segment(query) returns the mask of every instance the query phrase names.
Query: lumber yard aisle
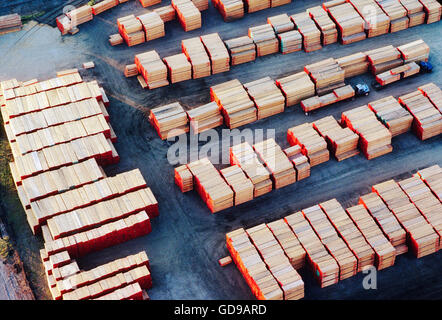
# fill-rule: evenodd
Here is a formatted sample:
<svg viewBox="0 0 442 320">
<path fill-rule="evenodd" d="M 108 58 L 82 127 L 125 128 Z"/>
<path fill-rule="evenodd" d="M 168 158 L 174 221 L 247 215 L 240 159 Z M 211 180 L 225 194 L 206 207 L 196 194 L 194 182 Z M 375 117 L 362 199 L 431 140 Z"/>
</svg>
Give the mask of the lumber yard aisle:
<svg viewBox="0 0 442 320">
<path fill-rule="evenodd" d="M 291 15 L 302 12 L 323 2 L 294 0 L 291 4 L 247 14 L 241 19 L 227 23 L 211 3 L 202 14 L 202 28 L 188 32 L 184 31 L 177 21 L 168 22 L 166 36 L 134 47 L 121 46 L 111 47 L 108 41 L 109 35 L 118 32 L 116 19 L 131 14 L 140 15 L 147 11 L 136 1 L 131 1 L 101 14 L 97 19 L 81 25 L 81 31 L 73 36 L 61 36 L 58 29 L 32 22 L 25 24 L 22 31 L 1 36 L 0 55 L 5 63 L 0 67 L 0 80 L 15 78 L 24 81 L 35 78 L 48 79 L 60 70 L 80 67 L 84 61 L 94 61 L 95 68 L 81 72 L 85 81 L 97 80 L 105 90 L 110 100 L 108 111 L 118 140 L 114 145 L 120 156 L 120 163 L 104 168 L 108 176 L 139 168 L 159 203 L 160 216 L 152 220 L 152 232 L 148 235 L 77 259 L 78 265 L 86 270 L 145 250 L 149 257 L 153 286 L 149 291 L 150 299 L 254 299 L 253 295 L 238 269 L 232 264 L 221 269 L 217 260 L 227 255 L 225 234 L 239 228 L 248 229 L 263 223 L 269 223 L 299 211 L 335 198 L 345 208 L 355 206 L 359 197 L 370 192 L 370 187 L 391 179 L 404 180 L 417 170 L 437 164 L 442 165 L 442 139 L 440 135 L 422 142 L 411 132 L 392 138 L 393 152 L 369 161 L 361 154 L 341 162 L 331 160 L 314 167 L 309 178 L 263 195 L 253 200 L 212 215 L 195 191 L 183 195 L 174 182 L 173 168 L 166 156 L 170 143 L 161 140 L 146 118 L 152 108 L 179 101 L 186 111 L 209 102 L 209 87 L 234 79 L 247 83 L 269 76 L 275 79 L 298 72 L 305 66 L 332 57 L 340 57 L 389 45 L 396 47 L 422 38 L 431 47 L 430 61 L 435 67 L 433 73 L 407 79 L 349 102 L 340 102 L 318 110 L 306 117 L 299 105 L 287 108 L 284 112 L 241 127 L 253 129 L 276 129 L 275 141 L 284 149 L 289 147 L 286 137 L 287 129 L 331 115 L 338 120 L 343 112 L 389 96 L 398 97 L 416 90 L 421 85 L 432 82 L 442 88 L 442 40 L 440 34 L 442 23 L 426 24 L 346 45 L 335 43 L 309 53 L 303 51 L 286 54 L 266 55 L 246 64 L 232 67 L 229 72 L 216 74 L 206 78 L 194 79 L 151 90 L 143 90 L 135 77 L 124 78 L 124 67 L 137 54 L 156 49 L 160 57 L 168 57 L 178 53 L 181 40 L 216 32 L 225 40 L 246 35 L 248 28 L 265 24 L 268 17 L 284 13 Z M 378 272 L 378 290 L 363 290 L 361 273 L 321 290 L 310 271 L 301 269 L 299 273 L 305 282 L 305 299 L 369 299 L 441 298 L 442 286 L 439 273 L 442 265 L 442 258 L 440 252 L 418 259 L 407 253 L 397 257 L 394 266 Z M 9 173 L 8 163 L 12 158 L 5 133 L 1 128 L 0 199 L 19 252 L 36 298 L 50 299 L 39 254 L 42 243 L 32 235 Z M 375 79 L 369 73 L 349 79 L 350 83 L 365 82 L 369 84 Z"/>
</svg>

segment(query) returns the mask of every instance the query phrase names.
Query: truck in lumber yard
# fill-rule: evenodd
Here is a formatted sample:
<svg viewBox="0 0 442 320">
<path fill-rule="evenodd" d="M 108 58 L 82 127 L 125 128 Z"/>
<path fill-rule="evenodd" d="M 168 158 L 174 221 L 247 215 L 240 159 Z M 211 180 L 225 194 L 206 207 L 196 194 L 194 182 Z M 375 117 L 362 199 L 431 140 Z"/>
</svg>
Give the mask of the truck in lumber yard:
<svg viewBox="0 0 442 320">
<path fill-rule="evenodd" d="M 376 75 L 376 81 L 371 85 L 377 90 L 383 89 L 389 84 L 399 81 L 405 78 L 407 78 L 421 74 L 430 73 L 433 71 L 433 67 L 430 62 L 420 61 L 416 61 L 418 62 L 413 62 L 403 65 L 394 68 L 385 72 Z"/>
</svg>

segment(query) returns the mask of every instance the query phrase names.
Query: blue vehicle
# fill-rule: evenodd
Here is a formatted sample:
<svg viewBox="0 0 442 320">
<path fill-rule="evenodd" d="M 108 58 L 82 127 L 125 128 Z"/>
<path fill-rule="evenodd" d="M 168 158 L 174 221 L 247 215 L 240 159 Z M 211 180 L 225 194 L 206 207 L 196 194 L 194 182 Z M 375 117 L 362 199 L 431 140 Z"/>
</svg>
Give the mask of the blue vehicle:
<svg viewBox="0 0 442 320">
<path fill-rule="evenodd" d="M 420 61 L 419 60 L 418 64 L 420 67 L 420 72 L 423 73 L 431 73 L 433 70 L 433 66 L 430 62 Z"/>
<path fill-rule="evenodd" d="M 354 86 L 355 91 L 355 95 L 359 97 L 362 96 L 368 96 L 370 92 L 370 89 L 368 85 L 364 83 L 359 83 Z"/>
</svg>

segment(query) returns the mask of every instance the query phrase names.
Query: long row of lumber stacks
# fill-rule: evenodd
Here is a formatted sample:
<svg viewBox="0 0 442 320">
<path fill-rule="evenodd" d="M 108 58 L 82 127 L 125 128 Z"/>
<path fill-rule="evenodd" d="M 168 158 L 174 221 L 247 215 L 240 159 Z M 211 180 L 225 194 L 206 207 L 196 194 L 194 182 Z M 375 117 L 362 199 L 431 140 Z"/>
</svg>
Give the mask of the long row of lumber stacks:
<svg viewBox="0 0 442 320">
<path fill-rule="evenodd" d="M 200 38 L 199 37 L 196 37 L 183 40 L 181 44 L 183 53 L 184 53 L 191 64 L 192 68 L 192 78 L 195 79 L 205 77 L 211 75 L 211 63 L 208 55 Z"/>
<path fill-rule="evenodd" d="M 321 32 L 318 28 L 315 23 L 307 12 L 300 12 L 302 13 L 295 14 L 290 17 L 295 25 L 297 30 L 299 31 L 303 38 L 303 47 L 304 51 L 309 52 L 321 49 L 322 48 L 321 39 Z"/>
<path fill-rule="evenodd" d="M 157 52 L 153 50 L 154 51 L 150 51 L 136 55 L 134 61 L 140 74 L 144 80 L 148 88 L 151 89 L 169 85 L 167 67 L 160 57 Z"/>
<path fill-rule="evenodd" d="M 324 9 L 328 11 L 330 16 L 336 24 L 338 28 L 339 34 L 339 39 L 342 44 L 348 44 L 366 39 L 367 36 L 365 32 L 365 21 L 358 13 L 350 3 L 342 1 L 330 1 L 323 4 Z"/>
<path fill-rule="evenodd" d="M 226 48 L 228 49 L 231 61 L 232 66 L 256 60 L 256 45 L 250 37 L 246 36 L 241 36 L 243 37 L 233 38 L 225 41 Z"/>
<path fill-rule="evenodd" d="M 269 77 L 264 78 L 247 83 L 244 84 L 244 87 L 249 95 L 252 99 L 257 109 L 258 120 L 283 112 L 284 112 L 285 103 L 285 99 L 279 88 L 276 85 L 274 80 Z"/>
<path fill-rule="evenodd" d="M 385 34 L 390 31 L 390 19 L 388 15 L 384 12 L 374 0 L 350 0 L 349 2 L 351 3 L 365 21 L 365 30 L 369 38 Z"/>
<path fill-rule="evenodd" d="M 318 27 L 321 32 L 322 41 L 322 45 L 325 46 L 329 44 L 336 43 L 338 39 L 338 33 L 337 28 L 335 24 L 331 19 L 326 11 L 320 6 L 315 6 L 317 7 L 308 8 L 307 11 Z"/>
<path fill-rule="evenodd" d="M 187 115 L 185 111 L 181 105 L 178 102 L 174 103 L 152 109 L 151 109 L 149 117 L 150 122 L 157 132 L 160 137 L 164 140 L 185 133 L 189 132 L 189 120 Z"/>
<path fill-rule="evenodd" d="M 22 26 L 21 16 L 15 13 L 15 14 L 0 16 L 0 35 L 7 34 L 7 33 L 16 32 L 21 30 Z"/>
<path fill-rule="evenodd" d="M 279 51 L 279 42 L 276 36 L 272 26 L 269 24 L 265 24 L 263 25 L 257 26 L 249 28 L 248 32 L 248 36 L 252 39 L 256 46 L 256 51 L 258 57 L 276 53 Z"/>
<path fill-rule="evenodd" d="M 214 0 L 212 2 L 217 9 L 221 14 L 225 22 L 227 22 L 235 20 L 243 17 L 244 15 L 245 7 L 244 9 L 245 4 L 244 1 L 240 0 Z"/>
<path fill-rule="evenodd" d="M 335 59 L 331 58 L 312 64 L 304 66 L 304 71 L 309 74 L 313 81 L 315 82 L 316 92 L 319 95 L 329 93 L 335 89 L 342 87 L 346 84 L 344 83 L 345 77 L 345 72 L 340 66 Z"/>
</svg>

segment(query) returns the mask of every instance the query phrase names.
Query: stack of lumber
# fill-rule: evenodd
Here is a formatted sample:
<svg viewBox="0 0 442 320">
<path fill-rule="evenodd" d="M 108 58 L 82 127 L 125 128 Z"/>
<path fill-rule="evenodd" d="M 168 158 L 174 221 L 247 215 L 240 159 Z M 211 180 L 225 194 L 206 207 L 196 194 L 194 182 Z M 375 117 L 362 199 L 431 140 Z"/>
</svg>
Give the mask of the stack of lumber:
<svg viewBox="0 0 442 320">
<path fill-rule="evenodd" d="M 416 175 L 412 177 L 398 182 L 399 185 L 420 212 L 431 225 L 438 235 L 439 237 L 439 250 L 441 245 L 440 240 L 442 234 L 442 204 L 438 198 L 433 194 L 431 189 Z"/>
<path fill-rule="evenodd" d="M 291 3 L 292 0 L 271 0 L 271 7 L 275 7 L 280 6 Z"/>
<path fill-rule="evenodd" d="M 378 74 L 376 76 L 376 81 L 383 86 L 400 80 L 401 79 L 417 74 L 420 72 L 420 66 L 414 62 L 409 63 L 389 70 Z"/>
<path fill-rule="evenodd" d="M 92 7 L 88 5 L 85 5 L 78 8 L 76 8 L 66 13 L 66 15 L 71 21 L 71 26 L 74 27 L 89 21 L 93 19 Z"/>
<path fill-rule="evenodd" d="M 255 104 L 258 111 L 258 119 L 262 119 L 279 113 L 284 112 L 285 103 L 285 99 L 279 88 L 276 85 L 274 80 L 269 77 L 264 78 L 247 83 L 243 84 L 245 88 Z"/>
<path fill-rule="evenodd" d="M 137 18 L 142 24 L 143 29 L 145 33 L 146 42 L 147 41 L 153 40 L 165 36 L 164 23 L 164 22 L 161 18 L 158 13 L 154 12 L 149 12 L 144 14 L 137 17 Z"/>
<path fill-rule="evenodd" d="M 315 84 L 317 94 L 322 95 L 330 92 L 337 88 L 345 86 L 344 79 L 345 81 L 345 72 L 333 58 L 331 58 L 315 63 L 304 66 L 304 71 L 310 75 Z"/>
<path fill-rule="evenodd" d="M 357 259 L 357 272 L 361 271 L 367 267 L 375 265 L 375 253 L 364 237 L 364 236 L 347 214 L 339 202 L 335 198 L 328 201 L 320 203 L 319 205 L 339 234 L 348 246 L 348 247 Z"/>
<path fill-rule="evenodd" d="M 256 47 L 252 39 L 247 36 L 243 36 L 241 37 L 235 38 L 225 41 L 225 44 L 229 52 L 231 60 L 231 64 L 232 66 L 256 60 Z"/>
<path fill-rule="evenodd" d="M 301 101 L 301 106 L 303 110 L 306 114 L 312 111 L 329 105 L 340 101 L 350 99 L 355 96 L 355 91 L 351 85 L 346 85 L 333 90 L 332 92 L 321 96 L 315 96 L 305 99 Z"/>
<path fill-rule="evenodd" d="M 308 158 L 304 155 L 302 153 L 301 147 L 298 145 L 287 148 L 284 152 L 292 163 L 296 171 L 296 180 L 298 181 L 306 178 L 310 176 L 310 169 L 311 167 Z"/>
<path fill-rule="evenodd" d="M 376 0 L 376 2 L 388 16 L 390 19 L 390 32 L 392 33 L 406 29 L 409 27 L 409 19 L 407 15 L 407 11 L 401 4 L 398 0 Z"/>
<path fill-rule="evenodd" d="M 426 13 L 425 15 L 424 9 L 422 3 L 418 0 L 399 0 L 402 6 L 407 10 L 407 14 L 409 19 L 409 27 L 412 27 L 425 23 Z"/>
<path fill-rule="evenodd" d="M 365 157 L 369 160 L 389 153 L 393 150 L 391 143 L 392 134 L 386 127 L 380 123 L 371 109 L 366 105 L 365 105 L 360 107 L 352 109 L 343 113 L 342 112 L 341 123 L 352 130 L 360 136 L 359 146 Z"/>
<path fill-rule="evenodd" d="M 426 14 L 426 23 L 428 24 L 440 21 L 442 13 L 442 6 L 438 1 L 434 0 L 419 0 L 422 4 L 425 12 Z"/>
<path fill-rule="evenodd" d="M 388 180 L 388 181 L 375 185 L 372 188 L 384 201 L 407 233 L 408 244 L 413 254 L 418 258 L 431 254 L 438 251 L 440 238 L 431 225 L 426 220 L 419 211 L 414 204 L 410 201 L 405 193 L 394 180 Z"/>
<path fill-rule="evenodd" d="M 413 122 L 413 118 L 407 110 L 402 107 L 396 99 L 392 95 L 378 100 L 368 103 L 369 108 L 375 113 L 377 117 L 390 131 L 393 137 L 404 133 L 409 131 Z"/>
<path fill-rule="evenodd" d="M 199 11 L 203 11 L 208 9 L 208 0 L 192 0 L 192 1 L 196 7 L 197 7 Z"/>
<path fill-rule="evenodd" d="M 398 255 L 407 252 L 407 247 L 405 246 L 406 238 L 406 232 L 401 226 L 397 219 L 394 215 L 388 208 L 378 194 L 373 192 L 360 197 L 359 204 L 362 204 L 369 212 L 383 231 L 386 236 L 396 250 Z"/>
<path fill-rule="evenodd" d="M 192 77 L 192 66 L 184 53 L 171 56 L 163 58 L 163 62 L 164 61 L 168 69 L 169 79 L 170 83 L 175 83 L 191 79 Z"/>
<path fill-rule="evenodd" d="M 282 33 L 278 34 L 278 36 L 280 44 L 280 49 L 281 53 L 286 54 L 298 51 L 301 51 L 303 46 L 303 41 L 302 36 L 299 32 L 298 30 L 291 30 L 293 31 L 289 31 Z"/>
<path fill-rule="evenodd" d="M 279 42 L 271 25 L 267 24 L 258 26 L 250 27 L 248 31 L 248 36 L 253 40 L 256 45 L 257 57 L 275 53 L 279 51 Z"/>
<path fill-rule="evenodd" d="M 145 32 L 144 34 L 142 22 L 138 20 L 133 14 L 131 15 L 119 18 L 117 20 L 118 29 L 120 34 L 127 44 L 128 46 L 132 46 L 137 45 L 146 41 Z"/>
<path fill-rule="evenodd" d="M 271 7 L 271 0 L 244 0 L 244 3 L 246 7 L 248 13 L 250 13 L 266 9 Z"/>
<path fill-rule="evenodd" d="M 130 77 L 137 76 L 139 73 L 136 64 L 129 64 L 131 65 L 126 65 L 125 68 L 124 73 L 125 77 Z"/>
<path fill-rule="evenodd" d="M 383 47 L 365 52 L 365 53 L 370 64 L 370 70 L 373 74 L 378 75 L 376 74 L 382 73 L 393 68 L 403 65 L 405 63 L 401 57 L 401 52 L 396 48 L 391 45 Z"/>
<path fill-rule="evenodd" d="M 277 34 L 286 32 L 294 29 L 295 26 L 287 14 L 283 13 L 285 14 L 282 14 L 270 17 L 267 18 L 267 23 L 271 25 L 273 28 L 275 33 Z"/>
<path fill-rule="evenodd" d="M 145 290 L 142 289 L 138 283 L 134 283 L 126 286 L 122 288 L 118 289 L 96 299 L 95 300 L 111 301 L 120 300 L 149 300 L 149 298 Z"/>
<path fill-rule="evenodd" d="M 407 63 L 417 61 L 428 61 L 430 50 L 429 46 L 421 39 L 398 47 L 397 48 L 400 52 L 404 61 L 404 63 Z"/>
<path fill-rule="evenodd" d="M 284 252 L 282 248 L 275 237 L 265 224 L 262 224 L 246 230 L 246 232 L 257 249 L 267 267 L 278 283 L 283 293 L 283 300 L 297 300 L 304 297 L 304 283 L 298 273 L 293 267 Z"/>
<path fill-rule="evenodd" d="M 321 241 L 339 265 L 339 279 L 342 280 L 349 278 L 356 274 L 358 269 L 357 263 L 357 259 L 340 236 L 338 234 L 333 226 L 328 219 L 326 215 L 319 205 L 316 205 L 302 210 L 303 215 L 309 222 Z"/>
<path fill-rule="evenodd" d="M 192 66 L 192 78 L 195 79 L 205 77 L 211 75 L 211 65 L 209 57 L 199 37 L 195 37 L 188 39 L 182 40 L 181 44 L 183 53 L 184 53 Z"/>
<path fill-rule="evenodd" d="M 273 138 L 254 144 L 253 147 L 254 149 L 270 173 L 273 181 L 274 189 L 278 189 L 288 185 L 296 182 L 296 172 L 293 167 L 293 165 L 287 156 Z"/>
<path fill-rule="evenodd" d="M 293 268 L 297 270 L 305 266 L 305 262 L 306 252 L 297 238 L 290 228 L 283 219 L 280 219 L 267 224 L 268 229 L 271 231 L 281 246 L 284 252 L 288 258 Z"/>
<path fill-rule="evenodd" d="M 201 40 L 210 58 L 211 63 L 212 73 L 213 74 L 221 73 L 230 70 L 230 58 L 229 53 L 224 43 L 221 39 L 218 33 L 206 34 L 208 35 L 201 36 Z"/>
<path fill-rule="evenodd" d="M 331 18 L 333 19 L 337 26 L 339 31 L 339 38 L 342 44 L 348 44 L 366 39 L 366 34 L 364 30 L 365 23 L 363 19 L 354 8 L 350 3 L 342 3 L 342 1 L 338 1 L 336 5 L 327 8 Z"/>
<path fill-rule="evenodd" d="M 328 148 L 338 161 L 342 161 L 358 154 L 359 154 L 358 147 L 359 136 L 348 128 L 342 128 L 338 122 L 333 116 L 328 116 L 313 122 L 313 126 L 318 132 L 328 143 Z"/>
<path fill-rule="evenodd" d="M 226 245 L 233 260 L 246 281 L 255 297 L 260 300 L 283 300 L 283 292 L 278 284 L 276 280 L 267 268 L 266 265 L 255 247 L 251 242 L 245 230 L 241 228 L 230 232 L 226 234 Z"/>
<path fill-rule="evenodd" d="M 390 19 L 374 0 L 350 0 L 350 2 L 355 8 L 361 16 L 365 21 L 365 28 L 368 38 L 373 37 L 385 34 L 389 32 L 390 28 Z M 369 10 L 366 8 L 370 8 Z"/>
<path fill-rule="evenodd" d="M 291 19 L 295 25 L 297 30 L 299 31 L 303 38 L 303 49 L 307 52 L 311 52 L 322 48 L 321 41 L 321 32 L 318 28 L 315 23 L 307 12 L 302 12 L 297 14 L 291 15 Z"/>
<path fill-rule="evenodd" d="M 195 184 L 195 188 L 202 199 L 206 204 L 212 213 L 213 213 L 232 207 L 234 203 L 234 193 L 230 187 L 222 177 L 218 171 L 208 159 L 204 158 L 187 164 L 188 169 L 189 169 L 194 177 Z"/>
<path fill-rule="evenodd" d="M 398 100 L 411 114 L 414 118 L 413 124 L 412 126 L 413 130 L 420 140 L 425 140 L 432 137 L 437 136 L 442 132 L 442 116 L 440 112 L 431 102 L 428 98 L 423 95 L 421 91 L 416 91 L 399 97 Z"/>
<path fill-rule="evenodd" d="M 175 184 L 179 186 L 179 187 L 182 193 L 187 192 L 193 190 L 193 176 L 189 169 L 188 169 L 186 165 L 182 165 L 174 169 L 174 176 Z"/>
<path fill-rule="evenodd" d="M 118 5 L 119 3 L 118 1 L 112 0 L 104 0 L 100 2 L 93 5 L 92 7 L 92 11 L 94 15 L 97 15 Z"/>
<path fill-rule="evenodd" d="M 168 5 L 166 6 L 160 7 L 153 10 L 153 12 L 156 12 L 161 18 L 164 22 L 175 20 L 176 16 L 176 12 L 172 5 Z"/>
<path fill-rule="evenodd" d="M 385 236 L 383 232 L 373 218 L 362 204 L 357 205 L 346 209 L 348 215 L 353 221 L 375 252 L 375 264 L 378 270 L 381 270 L 393 266 L 396 258 L 396 250 L 390 242 Z"/>
<path fill-rule="evenodd" d="M 22 23 L 20 15 L 16 14 L 4 15 L 6 16 L 0 16 L 0 35 L 12 32 L 20 31 L 22 27 Z"/>
<path fill-rule="evenodd" d="M 271 191 L 272 189 L 272 181 L 270 177 L 270 173 L 264 165 L 248 142 L 244 142 L 244 143 L 233 146 L 230 149 L 230 161 L 231 165 L 236 165 L 240 166 L 247 176 L 252 182 L 254 186 L 254 198 L 258 197 Z"/>
<path fill-rule="evenodd" d="M 191 133 L 197 134 L 205 131 L 219 126 L 223 124 L 223 117 L 221 113 L 220 107 L 214 102 L 210 102 L 210 103 L 200 106 L 191 110 L 187 111 L 187 113 L 190 123 Z"/>
<path fill-rule="evenodd" d="M 164 140 L 184 133 L 189 132 L 189 121 L 186 113 L 182 106 L 177 102 L 167 105 L 151 109 L 149 117 L 149 121 L 156 130 L 160 137 Z"/>
<path fill-rule="evenodd" d="M 146 83 L 148 88 L 151 89 L 169 85 L 167 69 L 167 67 L 161 59 L 157 52 L 155 50 L 135 55 L 135 63 L 137 66 L 139 72 L 142 76 Z"/>
<path fill-rule="evenodd" d="M 257 120 L 257 109 L 239 80 L 235 79 L 218 85 L 212 86 L 210 89 L 211 101 L 215 101 L 222 110 L 225 124 L 231 129 L 253 122 Z"/>
<path fill-rule="evenodd" d="M 426 184 L 431 190 L 437 198 L 441 201 L 442 195 L 442 189 L 441 185 L 442 179 L 442 170 L 439 165 L 435 165 L 428 168 L 423 169 L 418 171 L 415 176 L 419 176 Z"/>
<path fill-rule="evenodd" d="M 318 282 L 321 288 L 337 283 L 339 280 L 339 266 L 336 261 L 323 244 L 301 212 L 297 212 L 283 218 L 290 227 L 305 250 L 308 264 L 312 270 L 314 276 Z"/>
<path fill-rule="evenodd" d="M 201 28 L 202 24 L 201 13 L 195 5 L 191 0 L 172 0 L 171 4 L 176 11 L 176 15 L 184 31 L 189 31 Z"/>
<path fill-rule="evenodd" d="M 227 22 L 235 20 L 243 17 L 244 15 L 244 2 L 241 0 L 215 0 L 217 1 L 213 1 L 215 7 L 216 7 L 223 17 L 224 21 Z"/>
<path fill-rule="evenodd" d="M 254 199 L 254 186 L 251 180 L 247 178 L 247 177 L 241 168 L 237 165 L 232 165 L 219 171 L 227 183 L 232 189 L 234 193 L 234 204 L 235 206 Z"/>
<path fill-rule="evenodd" d="M 433 104 L 442 114 L 442 91 L 438 86 L 433 83 L 429 83 L 419 87 L 418 90 L 422 92 Z"/>
<path fill-rule="evenodd" d="M 161 3 L 161 0 L 139 0 L 142 6 L 145 7 L 153 6 L 153 5 Z"/>
<path fill-rule="evenodd" d="M 287 107 L 295 105 L 299 103 L 304 99 L 315 95 L 315 85 L 309 76 L 306 72 L 303 71 L 298 73 L 282 78 L 276 80 L 276 83 L 283 93 L 286 99 L 286 105 Z"/>
<path fill-rule="evenodd" d="M 109 36 L 109 42 L 111 46 L 115 46 L 123 43 L 124 41 L 123 37 L 119 34 L 113 34 Z"/>
<path fill-rule="evenodd" d="M 64 14 L 59 16 L 56 19 L 56 23 L 57 27 L 60 31 L 62 35 L 66 35 L 72 28 L 71 22 L 70 18 Z M 13 30 L 16 31 L 20 31 L 18 30 Z"/>
<path fill-rule="evenodd" d="M 291 146 L 298 145 L 301 147 L 302 154 L 308 157 L 310 164 L 312 167 L 320 164 L 329 160 L 329 152 L 327 148 L 327 143 L 323 137 L 319 135 L 317 131 L 313 127 L 310 123 L 305 123 L 294 127 L 287 130 L 287 140 Z"/>
<path fill-rule="evenodd" d="M 328 14 L 326 10 L 320 6 L 316 6 L 307 9 L 307 11 L 311 17 L 315 22 L 321 32 L 322 38 L 322 45 L 325 46 L 329 44 L 336 43 L 338 38 L 338 32 L 335 23 L 331 19 Z"/>
</svg>

